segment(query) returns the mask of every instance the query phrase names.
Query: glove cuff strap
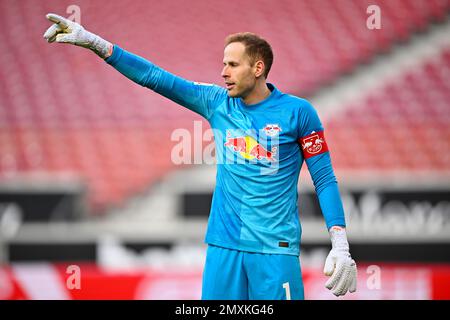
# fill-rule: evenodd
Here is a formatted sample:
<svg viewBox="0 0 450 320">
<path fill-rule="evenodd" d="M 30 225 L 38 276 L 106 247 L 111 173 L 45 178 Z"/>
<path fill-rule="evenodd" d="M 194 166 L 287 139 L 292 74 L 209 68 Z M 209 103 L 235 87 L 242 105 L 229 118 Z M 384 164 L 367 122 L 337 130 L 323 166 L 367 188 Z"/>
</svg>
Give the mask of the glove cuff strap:
<svg viewBox="0 0 450 320">
<path fill-rule="evenodd" d="M 110 51 L 113 45 L 99 36 L 91 33 L 91 36 L 89 40 L 89 48 L 102 58 L 104 59 L 108 57 L 110 55 Z"/>
<path fill-rule="evenodd" d="M 346 231 L 344 227 L 334 226 L 329 229 L 329 230 L 332 246 L 333 249 L 344 250 L 349 250 L 349 245 L 347 239 Z"/>
</svg>

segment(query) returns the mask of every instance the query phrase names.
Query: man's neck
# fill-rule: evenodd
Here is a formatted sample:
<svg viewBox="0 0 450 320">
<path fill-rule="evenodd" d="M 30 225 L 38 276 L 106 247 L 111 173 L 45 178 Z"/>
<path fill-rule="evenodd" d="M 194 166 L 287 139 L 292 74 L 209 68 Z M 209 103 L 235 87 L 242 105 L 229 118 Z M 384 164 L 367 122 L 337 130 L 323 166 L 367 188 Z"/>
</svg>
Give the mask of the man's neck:
<svg viewBox="0 0 450 320">
<path fill-rule="evenodd" d="M 267 85 L 265 81 L 261 81 L 256 85 L 254 89 L 249 95 L 244 98 L 242 98 L 243 102 L 247 105 L 255 104 L 260 102 L 267 98 L 271 93 L 271 92 Z"/>
</svg>

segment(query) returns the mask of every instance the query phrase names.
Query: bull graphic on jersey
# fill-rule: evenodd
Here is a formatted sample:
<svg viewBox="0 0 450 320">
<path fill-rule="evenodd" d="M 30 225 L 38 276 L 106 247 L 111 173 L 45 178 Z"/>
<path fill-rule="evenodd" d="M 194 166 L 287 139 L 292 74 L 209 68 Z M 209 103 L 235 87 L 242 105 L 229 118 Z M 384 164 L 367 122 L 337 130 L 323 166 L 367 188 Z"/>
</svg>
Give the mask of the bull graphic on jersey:
<svg viewBox="0 0 450 320">
<path fill-rule="evenodd" d="M 269 161 L 275 161 L 274 157 L 276 154 L 277 147 L 272 147 L 270 151 L 265 148 L 253 138 L 251 136 L 231 137 L 230 133 L 227 133 L 227 137 L 224 146 L 232 148 L 234 152 L 240 153 L 245 159 L 255 159 L 260 160 L 265 159 Z"/>
</svg>

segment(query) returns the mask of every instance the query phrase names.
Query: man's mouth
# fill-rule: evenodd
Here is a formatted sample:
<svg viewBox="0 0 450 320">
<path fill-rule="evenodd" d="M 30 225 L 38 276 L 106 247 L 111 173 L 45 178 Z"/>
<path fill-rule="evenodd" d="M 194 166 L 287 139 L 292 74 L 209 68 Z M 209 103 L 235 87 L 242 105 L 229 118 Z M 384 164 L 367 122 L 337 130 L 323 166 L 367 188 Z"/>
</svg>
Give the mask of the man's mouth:
<svg viewBox="0 0 450 320">
<path fill-rule="evenodd" d="M 227 82 L 225 83 L 227 90 L 229 90 L 233 89 L 233 88 L 235 85 L 236 84 L 231 82 Z"/>
</svg>

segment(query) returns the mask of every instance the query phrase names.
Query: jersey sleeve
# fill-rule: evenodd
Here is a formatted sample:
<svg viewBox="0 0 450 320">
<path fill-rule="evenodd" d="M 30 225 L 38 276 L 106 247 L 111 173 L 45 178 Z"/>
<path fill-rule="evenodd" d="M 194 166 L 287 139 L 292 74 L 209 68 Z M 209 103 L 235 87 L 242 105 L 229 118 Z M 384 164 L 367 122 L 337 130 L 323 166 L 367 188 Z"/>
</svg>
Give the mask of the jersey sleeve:
<svg viewBox="0 0 450 320">
<path fill-rule="evenodd" d="M 303 106 L 300 108 L 298 134 L 298 142 L 312 179 L 323 215 L 328 229 L 336 225 L 345 227 L 345 217 L 342 202 L 338 188 L 337 180 L 335 176 L 331 161 L 330 155 L 324 134 L 324 129 L 317 113 L 313 106 L 308 101 L 303 100 Z"/>
<path fill-rule="evenodd" d="M 149 61 L 125 50 L 114 44 L 113 53 L 105 61 L 121 73 L 131 80 L 140 85 L 150 89 L 179 104 L 199 114 L 209 120 L 218 104 L 223 100 L 226 95 L 226 90 L 216 85 L 199 83 L 186 80 L 170 73 Z"/>
</svg>

